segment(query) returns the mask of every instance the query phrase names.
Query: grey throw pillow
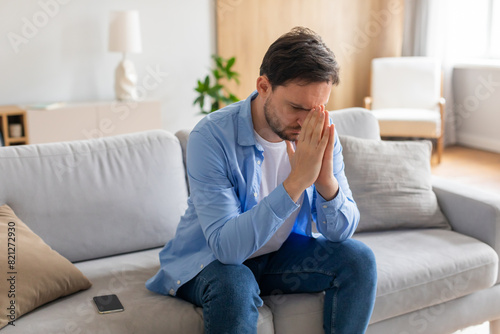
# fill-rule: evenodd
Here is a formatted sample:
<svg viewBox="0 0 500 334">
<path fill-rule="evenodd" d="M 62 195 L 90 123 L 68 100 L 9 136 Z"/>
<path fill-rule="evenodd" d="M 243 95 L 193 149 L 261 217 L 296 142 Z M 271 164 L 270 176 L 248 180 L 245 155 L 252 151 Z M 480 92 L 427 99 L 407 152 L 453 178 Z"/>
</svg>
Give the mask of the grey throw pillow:
<svg viewBox="0 0 500 334">
<path fill-rule="evenodd" d="M 346 175 L 355 200 L 360 211 L 360 222 L 356 232 L 414 228 L 435 228 L 452 229 L 440 209 L 435 195 L 432 191 L 430 161 L 432 146 L 431 141 L 386 141 L 367 139 L 362 139 L 349 136 L 340 136 L 340 141 L 343 147 L 343 153 Z"/>
</svg>

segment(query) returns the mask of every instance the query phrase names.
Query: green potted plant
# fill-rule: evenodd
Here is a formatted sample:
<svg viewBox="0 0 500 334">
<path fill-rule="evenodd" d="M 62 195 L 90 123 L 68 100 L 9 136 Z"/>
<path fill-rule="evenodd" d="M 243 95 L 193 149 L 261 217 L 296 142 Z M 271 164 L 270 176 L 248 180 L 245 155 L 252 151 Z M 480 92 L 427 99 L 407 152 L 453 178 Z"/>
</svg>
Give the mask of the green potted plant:
<svg viewBox="0 0 500 334">
<path fill-rule="evenodd" d="M 234 94 L 232 94 L 226 86 L 227 83 L 233 80 L 239 85 L 238 73 L 232 70 L 232 66 L 234 65 L 236 59 L 233 57 L 229 59 L 225 59 L 217 55 L 212 55 L 212 58 L 215 62 L 215 68 L 211 69 L 212 81 L 209 73 L 203 81 L 198 80 L 195 90 L 198 94 L 197 98 L 193 102 L 194 105 L 199 105 L 202 114 L 208 114 L 219 109 L 225 105 L 240 101 Z M 206 109 L 205 107 L 208 98 L 211 104 Z"/>
</svg>

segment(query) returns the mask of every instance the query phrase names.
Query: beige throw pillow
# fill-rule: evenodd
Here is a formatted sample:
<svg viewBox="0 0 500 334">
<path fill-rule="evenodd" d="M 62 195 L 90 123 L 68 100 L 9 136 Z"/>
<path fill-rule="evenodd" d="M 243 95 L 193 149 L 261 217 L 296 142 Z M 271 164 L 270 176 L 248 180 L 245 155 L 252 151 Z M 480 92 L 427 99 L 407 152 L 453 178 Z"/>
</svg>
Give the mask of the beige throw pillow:
<svg viewBox="0 0 500 334">
<path fill-rule="evenodd" d="M 57 298 L 71 294 L 81 290 L 90 288 L 91 283 L 72 263 L 52 249 L 17 217 L 8 205 L 1 205 L 0 210 L 0 244 L 2 248 L 0 252 L 1 269 L 0 290 L 0 329 L 12 322 L 15 326 L 15 320 L 34 309 Z"/>
<path fill-rule="evenodd" d="M 343 153 L 346 175 L 355 200 L 360 212 L 360 221 L 356 232 L 414 228 L 439 228 L 450 229 L 450 226 L 440 209 L 435 195 L 432 190 L 430 161 L 432 146 L 430 141 L 385 141 L 359 138 L 347 136 L 340 136 L 340 141 L 343 147 Z"/>
</svg>

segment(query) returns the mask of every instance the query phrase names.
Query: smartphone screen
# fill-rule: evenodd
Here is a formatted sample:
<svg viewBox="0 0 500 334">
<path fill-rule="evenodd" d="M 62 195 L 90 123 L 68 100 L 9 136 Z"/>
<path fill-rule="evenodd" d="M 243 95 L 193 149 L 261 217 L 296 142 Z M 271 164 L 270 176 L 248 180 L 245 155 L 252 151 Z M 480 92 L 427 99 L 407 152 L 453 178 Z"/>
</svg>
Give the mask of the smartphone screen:
<svg viewBox="0 0 500 334">
<path fill-rule="evenodd" d="M 102 314 L 107 313 L 117 312 L 124 311 L 124 309 L 120 301 L 116 295 L 114 294 L 110 294 L 112 295 L 106 295 L 93 297 L 93 299 L 96 305 L 98 312 Z"/>
</svg>

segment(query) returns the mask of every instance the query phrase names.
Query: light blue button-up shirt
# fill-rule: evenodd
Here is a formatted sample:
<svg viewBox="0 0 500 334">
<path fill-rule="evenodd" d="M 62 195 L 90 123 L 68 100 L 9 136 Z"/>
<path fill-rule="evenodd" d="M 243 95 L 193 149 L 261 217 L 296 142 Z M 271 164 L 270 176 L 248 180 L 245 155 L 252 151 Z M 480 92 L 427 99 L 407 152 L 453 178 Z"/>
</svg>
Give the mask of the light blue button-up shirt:
<svg viewBox="0 0 500 334">
<path fill-rule="evenodd" d="M 312 222 L 316 222 L 317 230 L 329 240 L 335 242 L 344 240 L 352 236 L 359 221 L 359 212 L 345 176 L 341 145 L 335 131 L 334 160 L 334 175 L 338 181 L 340 189 L 336 197 L 330 201 L 325 201 L 313 185 L 306 190 L 303 203 L 300 208 L 289 196 L 281 184 L 258 203 L 261 178 L 261 163 L 264 158 L 262 145 L 258 144 L 254 136 L 251 112 L 251 102 L 257 95 L 256 90 L 247 99 L 231 105 L 207 116 L 196 125 L 190 135 L 187 148 L 187 170 L 190 187 L 190 196 L 188 200 L 188 207 L 179 224 L 174 238 L 166 244 L 159 254 L 161 266 L 157 274 L 146 282 L 146 288 L 158 293 L 174 295 L 179 287 L 194 277 L 206 266 L 216 259 L 225 264 L 240 264 L 266 243 L 292 212 L 299 210 L 292 232 L 312 237 Z"/>
</svg>

